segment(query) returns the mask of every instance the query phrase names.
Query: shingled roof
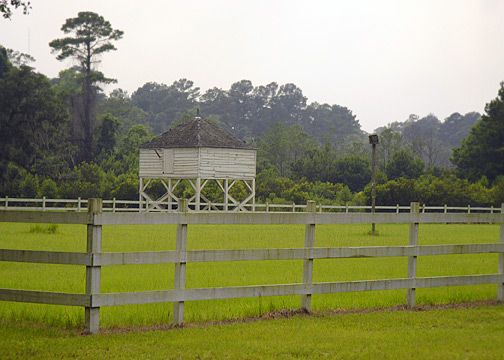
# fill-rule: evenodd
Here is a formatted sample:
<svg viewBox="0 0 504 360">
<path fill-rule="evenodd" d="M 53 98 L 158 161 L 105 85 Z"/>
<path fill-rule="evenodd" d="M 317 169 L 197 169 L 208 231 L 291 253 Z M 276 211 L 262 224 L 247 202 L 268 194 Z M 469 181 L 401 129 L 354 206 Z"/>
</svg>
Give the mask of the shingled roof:
<svg viewBox="0 0 504 360">
<path fill-rule="evenodd" d="M 149 142 L 141 145 L 141 148 L 182 148 L 203 147 L 222 148 L 245 149 L 255 149 L 214 123 L 205 119 L 196 116 L 194 119 L 179 125 L 156 137 Z"/>
</svg>

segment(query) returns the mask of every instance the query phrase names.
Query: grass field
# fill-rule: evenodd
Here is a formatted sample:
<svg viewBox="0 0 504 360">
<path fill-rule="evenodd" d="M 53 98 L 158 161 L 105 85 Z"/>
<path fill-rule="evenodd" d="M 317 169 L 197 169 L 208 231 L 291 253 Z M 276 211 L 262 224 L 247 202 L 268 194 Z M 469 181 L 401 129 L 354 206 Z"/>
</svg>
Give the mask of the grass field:
<svg viewBox="0 0 504 360">
<path fill-rule="evenodd" d="M 187 288 L 203 287 L 292 283 L 302 282 L 302 261 L 263 261 L 257 262 L 196 263 L 187 264 Z M 304 226 L 245 226 L 203 225 L 189 226 L 188 249 L 226 249 L 303 247 Z M 0 262 L 0 288 L 11 288 L 71 292 L 84 292 L 85 270 L 84 266 L 75 266 Z M 76 225 L 59 225 L 55 233 L 30 230 L 30 224 L 0 223 L 0 248 L 63 251 L 85 251 L 85 227 Z M 241 318 L 256 316 L 279 309 L 297 309 L 300 302 L 298 296 L 191 302 L 186 303 L 186 322 L 193 322 Z M 373 259 L 342 259 L 316 260 L 314 264 L 314 282 L 396 278 L 406 277 L 407 258 L 377 258 Z M 101 292 L 141 291 L 173 288 L 174 265 L 136 265 L 103 267 Z M 408 240 L 408 225 L 379 225 L 379 237 L 368 235 L 369 225 L 329 225 L 316 228 L 316 247 L 349 246 L 406 245 Z M 175 249 L 175 226 L 105 226 L 103 230 L 103 251 L 150 251 Z M 81 328 L 83 323 L 83 309 L 79 308 L 46 305 L 0 302 L 0 317 L 5 324 L 29 321 L 69 328 Z M 497 255 L 493 254 L 419 257 L 417 276 L 434 276 L 493 273 L 497 272 Z M 420 225 L 419 244 L 490 243 L 498 242 L 499 225 Z M 101 325 L 106 328 L 130 326 L 165 324 L 170 322 L 172 317 L 172 304 L 151 304 L 102 308 Z M 320 311 L 331 309 L 379 308 L 404 304 L 406 292 L 402 290 L 313 296 L 313 310 Z M 496 285 L 476 286 L 417 290 L 417 304 L 437 304 L 496 299 Z"/>
<path fill-rule="evenodd" d="M 502 359 L 504 351 L 504 307 L 498 306 L 420 311 L 382 311 L 366 313 L 307 316 L 302 315 L 286 318 L 252 322 L 190 327 L 165 331 L 137 331 L 131 332 L 109 331 L 97 336 L 81 336 L 79 331 L 23 323 L 0 326 L 0 359 L 60 359 L 64 358 L 79 359 L 233 359 L 241 358 L 262 359 L 308 358 L 313 359 L 458 359 Z"/>
</svg>

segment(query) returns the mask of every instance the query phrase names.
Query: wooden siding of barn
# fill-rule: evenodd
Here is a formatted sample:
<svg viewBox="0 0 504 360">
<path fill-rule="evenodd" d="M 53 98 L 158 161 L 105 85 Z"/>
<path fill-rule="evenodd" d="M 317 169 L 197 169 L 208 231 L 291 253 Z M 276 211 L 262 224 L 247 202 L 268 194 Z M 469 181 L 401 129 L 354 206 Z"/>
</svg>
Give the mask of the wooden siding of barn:
<svg viewBox="0 0 504 360">
<path fill-rule="evenodd" d="M 155 149 L 140 149 L 139 173 L 140 177 L 162 177 L 185 178 L 193 178 L 197 177 L 198 171 L 198 148 L 176 148 L 174 149 L 157 149 L 157 154 Z M 170 157 L 170 165 L 166 164 L 164 160 Z"/>
<path fill-rule="evenodd" d="M 250 179 L 255 178 L 256 172 L 256 150 L 240 149 L 210 148 L 199 148 L 200 157 L 199 174 L 202 179 L 218 179 L 229 178 Z"/>
</svg>

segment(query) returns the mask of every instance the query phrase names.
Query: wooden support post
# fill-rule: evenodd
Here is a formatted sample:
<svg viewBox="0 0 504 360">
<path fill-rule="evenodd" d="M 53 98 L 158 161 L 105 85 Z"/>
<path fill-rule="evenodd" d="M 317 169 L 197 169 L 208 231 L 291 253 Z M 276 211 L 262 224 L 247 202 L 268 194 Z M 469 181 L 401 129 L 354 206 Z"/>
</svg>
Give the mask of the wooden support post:
<svg viewBox="0 0 504 360">
<path fill-rule="evenodd" d="M 471 212 L 471 207 L 469 204 L 467 207 L 467 213 L 470 214 Z"/>
<path fill-rule="evenodd" d="M 77 211 L 80 212 L 81 210 L 81 197 L 78 197 L 77 207 Z"/>
<path fill-rule="evenodd" d="M 201 197 L 201 178 L 198 177 L 196 180 L 195 199 L 195 211 L 200 211 Z"/>
<path fill-rule="evenodd" d="M 88 255 L 100 254 L 101 250 L 102 230 L 102 225 L 91 225 L 87 225 L 87 251 Z M 101 266 L 86 266 L 86 294 L 92 299 L 93 295 L 100 293 L 100 284 Z M 100 309 L 99 307 L 94 307 L 91 300 L 91 307 L 85 307 L 85 332 L 90 333 L 96 333 L 99 331 Z M 92 199 L 88 199 L 88 212 L 91 217 L 102 212 L 102 199 L 90 198 Z"/>
<path fill-rule="evenodd" d="M 112 212 L 114 212 L 115 214 L 116 210 L 116 199 L 117 198 L 113 197 L 112 204 Z"/>
<path fill-rule="evenodd" d="M 168 191 L 170 194 L 168 198 L 168 210 L 173 210 L 173 199 L 171 194 L 173 193 L 172 188 L 172 180 L 170 177 L 168 180 Z"/>
<path fill-rule="evenodd" d="M 399 214 L 400 212 L 400 205 L 398 204 L 396 204 L 396 213 Z"/>
<path fill-rule="evenodd" d="M 414 246 L 418 245 L 418 223 L 411 223 L 409 229 L 409 245 Z M 412 279 L 416 279 L 416 274 L 417 256 L 409 256 L 408 259 L 408 278 Z M 407 306 L 411 308 L 415 307 L 415 289 L 414 287 L 407 290 Z M 420 206 L 418 202 L 412 202 L 410 205 L 410 212 L 414 214 L 419 214 L 419 206 Z"/>
<path fill-rule="evenodd" d="M 224 210 L 227 211 L 228 211 L 228 205 L 229 197 L 228 199 L 229 189 L 229 183 L 227 178 L 225 179 L 224 180 Z"/>
<path fill-rule="evenodd" d="M 256 211 L 255 204 L 255 194 L 256 196 L 255 187 L 255 179 L 256 178 L 252 179 L 252 211 L 254 212 Z"/>
<path fill-rule="evenodd" d="M 46 211 L 46 198 L 47 197 L 43 196 L 42 203 L 42 211 Z"/>
<path fill-rule="evenodd" d="M 8 208 L 8 203 L 9 199 L 8 196 L 5 196 L 5 205 L 4 203 L 5 207 L 5 210 L 9 209 Z"/>
<path fill-rule="evenodd" d="M 504 301 L 504 253 L 500 253 L 499 255 L 498 264 L 498 272 L 501 276 L 501 283 L 498 284 L 498 292 L 497 299 L 500 303 Z M 500 223 L 500 243 L 504 243 L 504 224 Z M 504 214 L 504 203 L 502 203 L 501 206 L 501 214 Z"/>
<path fill-rule="evenodd" d="M 446 203 L 444 206 L 444 213 L 446 214 L 448 212 L 447 205 Z"/>
<path fill-rule="evenodd" d="M 175 269 L 174 290 L 184 290 L 186 283 L 186 262 L 187 240 L 187 224 L 178 224 L 176 232 L 176 250 L 179 262 L 175 264 Z M 183 326 L 184 320 L 184 301 L 179 301 L 174 303 L 174 325 L 179 326 Z M 179 199 L 179 212 L 188 212 L 188 204 L 187 199 Z"/>
<path fill-rule="evenodd" d="M 314 247 L 315 235 L 315 224 L 307 224 L 305 231 L 305 240 L 304 244 L 305 250 L 309 249 L 310 255 L 304 260 L 303 273 L 303 283 L 306 289 L 308 289 L 308 293 L 301 296 L 301 309 L 306 312 L 311 312 L 311 292 L 313 273 L 313 259 L 312 250 L 310 250 Z M 307 201 L 306 212 L 311 212 L 315 213 L 316 209 L 315 201 Z"/>
<path fill-rule="evenodd" d="M 139 206 L 138 204 L 139 212 L 143 211 L 142 210 L 142 194 L 144 190 L 143 187 L 143 178 L 139 178 Z"/>
</svg>

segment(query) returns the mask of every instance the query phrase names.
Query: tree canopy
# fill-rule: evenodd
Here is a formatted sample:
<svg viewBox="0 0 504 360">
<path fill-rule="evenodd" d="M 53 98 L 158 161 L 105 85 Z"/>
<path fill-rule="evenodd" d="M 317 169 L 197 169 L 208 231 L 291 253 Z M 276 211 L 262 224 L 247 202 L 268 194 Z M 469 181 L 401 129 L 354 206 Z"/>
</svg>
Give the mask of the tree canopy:
<svg viewBox="0 0 504 360">
<path fill-rule="evenodd" d="M 468 136 L 463 140 L 462 145 L 453 152 L 453 161 L 456 165 L 461 175 L 470 179 L 476 180 L 485 175 L 489 180 L 494 180 L 499 176 L 504 174 L 504 82 L 502 82 L 496 98 L 486 105 L 485 112 L 486 112 L 471 130 Z"/>
<path fill-rule="evenodd" d="M 122 38 L 123 34 L 121 30 L 113 29 L 110 23 L 101 16 L 93 12 L 79 12 L 77 17 L 67 19 L 60 29 L 69 36 L 51 41 L 49 45 L 56 54 L 58 60 L 64 60 L 71 57 L 79 63 L 80 78 L 82 85 L 82 116 L 75 116 L 74 127 L 74 138 L 80 138 L 83 144 L 82 159 L 89 160 L 94 151 L 94 133 L 96 117 L 94 113 L 96 100 L 97 83 L 109 83 L 114 81 L 95 69 L 95 65 L 100 62 L 99 55 L 116 49 L 113 42 Z"/>
</svg>

